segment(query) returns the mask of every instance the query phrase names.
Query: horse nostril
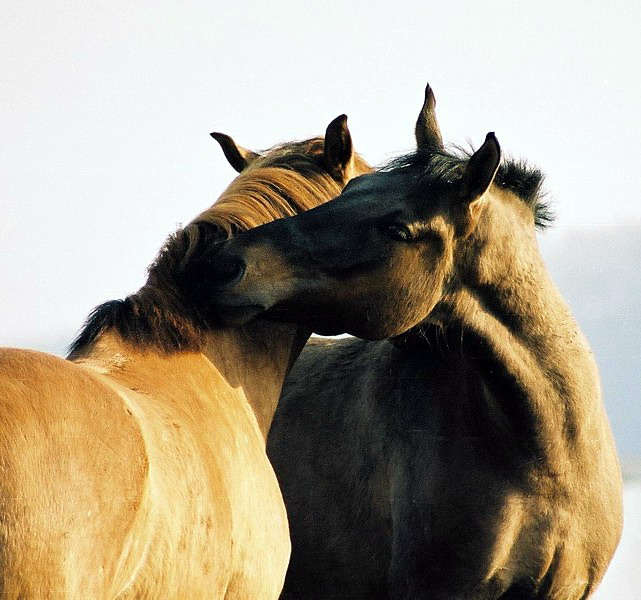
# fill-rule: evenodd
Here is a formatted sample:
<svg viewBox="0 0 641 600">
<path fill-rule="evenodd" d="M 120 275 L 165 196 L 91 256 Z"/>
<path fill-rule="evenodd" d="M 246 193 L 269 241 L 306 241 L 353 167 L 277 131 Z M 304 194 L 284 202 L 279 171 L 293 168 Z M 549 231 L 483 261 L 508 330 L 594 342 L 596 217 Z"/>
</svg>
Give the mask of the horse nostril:
<svg viewBox="0 0 641 600">
<path fill-rule="evenodd" d="M 218 287 L 229 287 L 241 280 L 245 273 L 246 268 L 245 263 L 242 259 L 235 257 L 231 257 L 225 258 L 221 257 L 213 258 L 213 278 Z"/>
</svg>

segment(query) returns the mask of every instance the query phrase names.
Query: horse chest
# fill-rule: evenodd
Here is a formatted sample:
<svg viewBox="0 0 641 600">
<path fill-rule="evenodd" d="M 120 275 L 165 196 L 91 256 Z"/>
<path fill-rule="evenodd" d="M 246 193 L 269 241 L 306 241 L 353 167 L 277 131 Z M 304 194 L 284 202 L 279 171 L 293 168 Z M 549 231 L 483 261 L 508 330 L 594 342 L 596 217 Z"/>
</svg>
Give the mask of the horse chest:
<svg viewBox="0 0 641 600">
<path fill-rule="evenodd" d="M 553 502 L 548 497 L 526 494 L 507 485 L 489 473 L 476 479 L 460 474 L 450 473 L 448 479 L 430 478 L 431 486 L 420 489 L 411 485 L 409 475 L 403 496 L 392 502 L 393 543 L 390 567 L 390 581 L 395 582 L 392 587 L 405 585 L 401 580 L 410 572 L 410 589 L 425 594 L 428 589 L 434 598 L 451 597 L 454 593 L 473 597 L 497 597 L 502 594 L 514 593 L 518 598 L 581 598 L 594 577 L 589 568 L 591 558 L 586 549 L 582 533 L 572 521 L 578 517 L 569 507 Z"/>
<path fill-rule="evenodd" d="M 440 598 L 439 589 L 451 595 L 454 581 L 461 594 L 474 590 L 474 597 L 494 597 L 509 590 L 520 590 L 524 597 L 537 598 L 541 590 L 563 590 L 558 597 L 580 599 L 590 578 L 589 561 L 579 529 L 576 499 L 570 503 L 554 486 L 542 491 L 505 474 L 504 466 L 495 464 L 495 456 L 488 448 L 489 441 L 475 431 L 472 436 L 464 421 L 451 419 L 451 412 L 457 409 L 431 398 L 429 412 L 407 413 L 396 429 L 392 429 L 386 444 L 390 450 L 388 461 L 390 500 L 389 507 L 392 526 L 389 577 L 393 589 L 403 589 L 408 598 L 431 589 L 434 598 Z"/>
</svg>

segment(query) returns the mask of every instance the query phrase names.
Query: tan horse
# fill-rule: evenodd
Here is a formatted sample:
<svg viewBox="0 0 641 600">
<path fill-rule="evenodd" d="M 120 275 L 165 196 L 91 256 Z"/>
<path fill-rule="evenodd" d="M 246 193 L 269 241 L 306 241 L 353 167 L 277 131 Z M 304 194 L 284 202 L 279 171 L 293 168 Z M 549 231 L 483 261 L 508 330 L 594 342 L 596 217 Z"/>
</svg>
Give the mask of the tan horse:
<svg viewBox="0 0 641 600">
<path fill-rule="evenodd" d="M 493 599 L 581 600 L 593 594 L 616 548 L 621 529 L 621 478 L 592 353 L 545 268 L 537 247 L 535 226 L 544 226 L 550 215 L 541 199 L 542 173 L 522 163 L 502 159 L 494 134 L 471 156 L 445 150 L 434 112 L 434 97 L 429 87 L 416 127 L 417 151 L 379 172 L 354 179 L 337 199 L 290 219 L 270 223 L 229 240 L 218 254 L 218 302 L 231 312 L 237 306 L 252 307 L 327 334 L 347 332 L 362 338 L 310 344 L 291 371 L 270 433 L 268 447 L 286 502 L 292 538 L 292 558 L 283 597 L 294 599 L 330 598 L 416 600 Z"/>
<path fill-rule="evenodd" d="M 232 165 L 241 172 L 216 204 L 170 238 L 149 271 L 148 281 L 136 294 L 98 307 L 75 342 L 68 360 L 33 351 L 10 349 L 0 350 L 0 587 L 3 598 L 174 598 L 277 599 L 282 586 L 290 552 L 287 520 L 281 494 L 265 452 L 265 439 L 286 373 L 309 334 L 296 326 L 255 321 L 241 327 L 220 327 L 217 315 L 207 306 L 206 291 L 199 282 L 204 251 L 227 236 L 270 220 L 304 211 L 337 195 L 350 176 L 369 169 L 354 153 L 344 115 L 330 123 L 325 137 L 284 145 L 262 156 L 238 147 L 229 136 L 214 134 Z"/>
</svg>

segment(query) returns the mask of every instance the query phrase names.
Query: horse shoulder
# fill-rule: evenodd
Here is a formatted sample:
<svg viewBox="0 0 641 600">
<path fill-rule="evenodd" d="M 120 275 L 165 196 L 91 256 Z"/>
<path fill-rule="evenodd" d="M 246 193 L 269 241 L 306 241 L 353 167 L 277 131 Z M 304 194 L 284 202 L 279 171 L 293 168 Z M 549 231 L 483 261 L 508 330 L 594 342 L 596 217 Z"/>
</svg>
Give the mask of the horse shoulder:
<svg viewBox="0 0 641 600">
<path fill-rule="evenodd" d="M 289 541 L 287 519 L 278 484 L 265 452 L 264 438 L 242 389 L 231 386 L 203 355 L 186 353 L 162 358 L 156 355 L 137 356 L 112 370 L 108 376 L 136 418 L 143 436 L 149 463 L 149 496 L 154 519 L 141 518 L 140 526 L 153 529 L 156 542 L 145 559 L 145 569 L 138 577 L 133 589 L 170 589 L 175 596 L 204 594 L 209 597 L 277 597 L 289 556 Z M 191 573 L 188 582 L 185 573 Z"/>
</svg>

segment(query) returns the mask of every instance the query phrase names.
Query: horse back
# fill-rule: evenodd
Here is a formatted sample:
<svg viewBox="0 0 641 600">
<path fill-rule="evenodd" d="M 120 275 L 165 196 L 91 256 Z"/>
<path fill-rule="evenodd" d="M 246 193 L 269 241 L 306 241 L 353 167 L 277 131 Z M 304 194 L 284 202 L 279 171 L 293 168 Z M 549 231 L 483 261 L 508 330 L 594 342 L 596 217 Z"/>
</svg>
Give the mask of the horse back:
<svg viewBox="0 0 641 600">
<path fill-rule="evenodd" d="M 0 507 L 0 555 L 0 587 L 5 597 L 47 597 L 63 590 L 67 597 L 104 597 L 111 591 L 120 558 L 143 498 L 147 467 L 143 441 L 134 418 L 117 394 L 80 367 L 56 357 L 33 351 L 2 349 L 0 353 Z"/>
</svg>

